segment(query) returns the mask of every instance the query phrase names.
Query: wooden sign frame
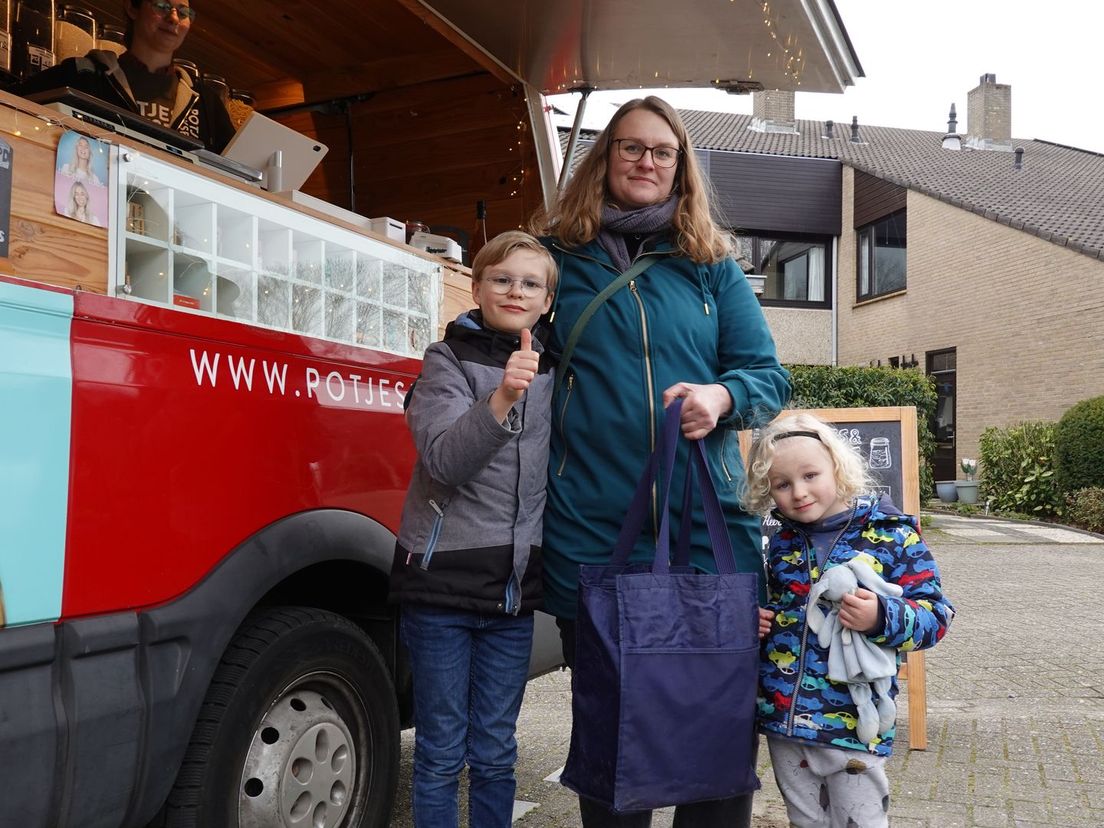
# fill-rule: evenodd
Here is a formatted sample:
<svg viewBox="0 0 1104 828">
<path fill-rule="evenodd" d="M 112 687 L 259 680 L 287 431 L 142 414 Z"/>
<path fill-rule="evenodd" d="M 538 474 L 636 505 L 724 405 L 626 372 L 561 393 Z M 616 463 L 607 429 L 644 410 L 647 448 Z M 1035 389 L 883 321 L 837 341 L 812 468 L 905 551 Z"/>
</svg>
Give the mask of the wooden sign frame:
<svg viewBox="0 0 1104 828">
<path fill-rule="evenodd" d="M 802 413 L 810 413 L 830 424 L 898 423 L 900 431 L 900 453 L 902 493 L 899 502 L 894 497 L 895 505 L 904 512 L 918 517 L 920 512 L 919 469 L 916 408 L 903 407 L 830 408 L 826 409 L 789 409 L 780 413 L 779 417 Z M 926 721 L 926 677 L 925 656 L 923 651 L 914 651 L 907 654 L 898 677 L 908 682 L 908 713 L 909 731 L 908 746 L 910 750 L 927 750 Z M 752 431 L 740 431 L 740 449 L 745 462 L 751 446 Z"/>
</svg>

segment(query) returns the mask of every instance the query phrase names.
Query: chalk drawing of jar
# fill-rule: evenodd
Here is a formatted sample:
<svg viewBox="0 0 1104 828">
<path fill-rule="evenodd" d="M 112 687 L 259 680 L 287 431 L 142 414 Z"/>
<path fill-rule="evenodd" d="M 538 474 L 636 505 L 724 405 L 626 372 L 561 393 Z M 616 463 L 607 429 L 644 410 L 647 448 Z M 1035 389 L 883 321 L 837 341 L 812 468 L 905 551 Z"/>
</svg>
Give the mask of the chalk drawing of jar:
<svg viewBox="0 0 1104 828">
<path fill-rule="evenodd" d="M 871 469 L 887 469 L 892 467 L 892 461 L 888 438 L 882 437 L 874 437 L 870 441 L 868 460 L 868 467 Z"/>
</svg>

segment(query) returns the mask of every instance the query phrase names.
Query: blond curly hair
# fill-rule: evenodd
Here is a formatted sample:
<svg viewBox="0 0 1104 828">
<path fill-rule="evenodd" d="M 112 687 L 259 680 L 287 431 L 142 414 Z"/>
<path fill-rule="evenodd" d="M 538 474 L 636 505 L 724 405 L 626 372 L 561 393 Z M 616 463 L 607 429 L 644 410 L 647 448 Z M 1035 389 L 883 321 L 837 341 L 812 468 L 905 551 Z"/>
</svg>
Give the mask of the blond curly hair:
<svg viewBox="0 0 1104 828">
<path fill-rule="evenodd" d="M 849 504 L 858 496 L 871 490 L 873 482 L 859 453 L 851 444 L 843 439 L 835 428 L 814 415 L 804 412 L 781 415 L 757 433 L 748 456 L 746 482 L 740 499 L 746 511 L 765 515 L 775 504 L 770 491 L 769 473 L 774 459 L 777 442 L 782 435 L 798 432 L 812 432 L 827 451 L 832 462 L 839 499 Z"/>
<path fill-rule="evenodd" d="M 619 108 L 581 162 L 552 208 L 539 210 L 529 223 L 529 230 L 537 235 L 552 235 L 571 248 L 594 241 L 600 231 L 602 206 L 610 200 L 607 179 L 609 155 L 619 122 L 629 113 L 638 109 L 650 111 L 665 120 L 676 136 L 681 151 L 673 191 L 679 200 L 673 222 L 676 247 L 691 260 L 700 263 L 715 263 L 733 254 L 732 235 L 718 227 L 713 218 L 714 194 L 707 180 L 702 176 L 687 130 L 676 110 L 661 98 L 651 96 L 628 101 Z"/>
</svg>

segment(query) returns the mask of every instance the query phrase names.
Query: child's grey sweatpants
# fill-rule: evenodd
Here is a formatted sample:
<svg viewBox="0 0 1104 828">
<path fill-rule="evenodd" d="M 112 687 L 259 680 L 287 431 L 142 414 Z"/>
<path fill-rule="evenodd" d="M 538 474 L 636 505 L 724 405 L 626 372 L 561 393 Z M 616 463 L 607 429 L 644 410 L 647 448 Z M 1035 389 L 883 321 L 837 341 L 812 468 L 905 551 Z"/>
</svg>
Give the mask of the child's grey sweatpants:
<svg viewBox="0 0 1104 828">
<path fill-rule="evenodd" d="M 808 744 L 778 736 L 768 736 L 767 740 L 776 781 L 785 801 L 790 822 L 796 828 L 888 828 L 889 784 L 884 768 L 886 758 L 863 752 Z"/>
</svg>

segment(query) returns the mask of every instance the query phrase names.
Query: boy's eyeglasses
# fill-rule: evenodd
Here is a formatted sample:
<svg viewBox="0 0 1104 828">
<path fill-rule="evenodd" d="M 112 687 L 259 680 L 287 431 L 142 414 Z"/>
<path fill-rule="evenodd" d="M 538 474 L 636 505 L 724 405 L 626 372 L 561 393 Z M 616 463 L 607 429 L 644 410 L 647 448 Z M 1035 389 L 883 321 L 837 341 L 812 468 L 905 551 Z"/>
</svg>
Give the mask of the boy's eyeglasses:
<svg viewBox="0 0 1104 828">
<path fill-rule="evenodd" d="M 515 284 L 520 285 L 521 294 L 529 299 L 548 289 L 546 284 L 527 279 L 516 279 L 504 276 L 494 276 L 484 279 L 493 293 L 503 295 L 510 293 Z"/>
<path fill-rule="evenodd" d="M 676 147 L 662 145 L 653 147 L 645 145 L 633 139 L 614 139 L 618 154 L 621 159 L 632 162 L 639 161 L 646 152 L 651 152 L 654 165 L 660 168 L 669 168 L 675 166 L 682 151 Z"/>
<path fill-rule="evenodd" d="M 152 7 L 164 18 L 168 18 L 173 11 L 176 11 L 178 18 L 182 20 L 194 21 L 197 11 L 188 5 L 180 4 L 174 4 L 165 0 L 150 0 Z"/>
</svg>

